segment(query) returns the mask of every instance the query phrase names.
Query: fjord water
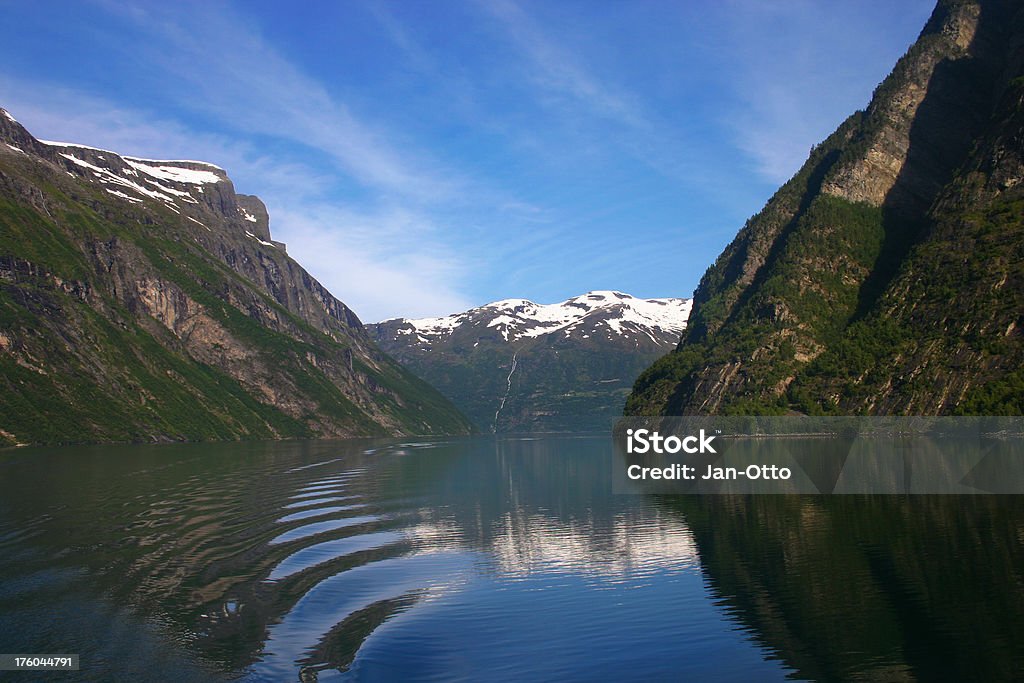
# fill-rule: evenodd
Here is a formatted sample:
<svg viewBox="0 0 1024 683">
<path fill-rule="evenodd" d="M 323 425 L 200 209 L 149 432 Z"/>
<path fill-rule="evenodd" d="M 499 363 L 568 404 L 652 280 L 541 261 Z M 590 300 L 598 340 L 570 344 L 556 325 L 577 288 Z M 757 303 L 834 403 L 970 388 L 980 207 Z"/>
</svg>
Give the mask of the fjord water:
<svg viewBox="0 0 1024 683">
<path fill-rule="evenodd" d="M 628 680 L 933 679 L 936 675 L 993 680 L 1024 673 L 1024 507 L 1017 497 L 724 497 L 613 495 L 610 437 L 469 438 L 425 442 L 351 441 L 27 449 L 0 453 L 0 652 L 80 653 L 81 672 L 47 675 L 47 680 L 301 680 L 472 680 Z"/>
</svg>

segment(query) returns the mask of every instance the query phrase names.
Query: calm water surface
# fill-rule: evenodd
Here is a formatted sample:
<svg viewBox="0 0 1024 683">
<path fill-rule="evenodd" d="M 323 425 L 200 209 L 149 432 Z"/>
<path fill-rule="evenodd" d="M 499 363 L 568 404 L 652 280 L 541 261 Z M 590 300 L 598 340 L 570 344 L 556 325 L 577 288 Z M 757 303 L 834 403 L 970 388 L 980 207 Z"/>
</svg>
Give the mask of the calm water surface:
<svg viewBox="0 0 1024 683">
<path fill-rule="evenodd" d="M 995 679 L 1024 673 L 1024 508 L 1016 497 L 937 498 L 665 497 L 611 494 L 612 446 L 608 437 L 480 438 L 428 442 L 366 441 L 28 449 L 0 453 L 0 652 L 79 652 L 83 669 L 75 675 L 46 673 L 46 680 L 381 680 L 830 680 Z"/>
</svg>

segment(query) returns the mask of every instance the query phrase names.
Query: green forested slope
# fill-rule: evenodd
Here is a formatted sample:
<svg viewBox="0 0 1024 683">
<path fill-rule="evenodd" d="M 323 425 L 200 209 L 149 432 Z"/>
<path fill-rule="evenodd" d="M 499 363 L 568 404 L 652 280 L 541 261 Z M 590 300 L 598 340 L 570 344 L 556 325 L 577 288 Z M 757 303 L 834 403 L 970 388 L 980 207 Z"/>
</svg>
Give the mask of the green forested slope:
<svg viewBox="0 0 1024 683">
<path fill-rule="evenodd" d="M 679 347 L 641 375 L 627 404 L 628 414 L 765 413 L 1020 414 L 1024 406 L 1024 336 L 1024 234 L 1024 192 L 1018 182 L 1024 177 L 1024 51 L 1024 13 L 1018 4 L 996 0 L 942 0 L 917 41 L 878 88 L 867 110 L 853 115 L 813 152 L 803 168 L 751 219 L 704 276 L 697 291 L 690 326 Z"/>
<path fill-rule="evenodd" d="M 0 444 L 261 438 L 439 433 L 465 433 L 470 425 L 446 399 L 377 349 L 354 314 L 309 276 L 270 236 L 265 211 L 257 198 L 237 195 L 223 170 L 202 163 L 131 161 L 98 149 L 40 144 L 7 113 L 0 110 L 0 241 Z"/>
</svg>

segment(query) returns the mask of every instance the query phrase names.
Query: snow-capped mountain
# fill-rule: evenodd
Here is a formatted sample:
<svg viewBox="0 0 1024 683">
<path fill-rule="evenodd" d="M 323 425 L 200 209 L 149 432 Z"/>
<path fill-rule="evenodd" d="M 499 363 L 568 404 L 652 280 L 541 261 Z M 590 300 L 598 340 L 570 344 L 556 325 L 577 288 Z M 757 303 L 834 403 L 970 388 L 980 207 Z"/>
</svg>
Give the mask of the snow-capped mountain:
<svg viewBox="0 0 1024 683">
<path fill-rule="evenodd" d="M 643 368 L 675 347 L 685 327 L 693 300 L 680 298 L 641 299 L 617 291 L 593 291 L 556 304 L 539 304 L 523 299 L 507 299 L 444 317 L 416 319 L 392 319 L 366 327 L 386 351 L 443 392 L 484 431 L 577 431 L 607 428 L 621 413 L 626 394 Z"/>
<path fill-rule="evenodd" d="M 247 237 L 265 246 L 287 251 L 285 244 L 271 239 L 269 229 L 269 217 L 262 201 L 255 197 L 235 193 L 232 183 L 224 169 L 208 162 L 185 160 L 155 160 L 120 155 L 114 152 L 74 143 L 40 140 L 25 134 L 13 144 L 6 143 L 7 148 L 26 157 L 36 156 L 50 159 L 60 165 L 68 176 L 97 184 L 106 193 L 130 205 L 139 205 L 149 200 L 157 201 L 174 213 L 212 232 L 212 228 L 194 215 L 210 211 L 219 218 L 239 220 Z M 24 130 L 20 126 L 11 128 L 10 136 L 17 136 Z M 16 120 L 8 113 L 4 112 L 6 120 L 17 125 Z"/>
<path fill-rule="evenodd" d="M 0 107 L 0 366 L 0 444 L 368 436 L 469 432 L 469 423 L 446 399 L 378 349 L 355 314 L 302 268 L 271 235 L 267 209 L 257 197 L 237 194 L 225 170 L 206 162 L 141 159 L 83 145 L 40 141 Z"/>
<path fill-rule="evenodd" d="M 410 343 L 431 344 L 448 338 L 462 330 L 471 329 L 488 339 L 498 334 L 505 342 L 514 343 L 521 340 L 556 334 L 584 339 L 594 336 L 612 339 L 617 337 L 631 339 L 639 345 L 641 341 L 661 346 L 674 346 L 685 327 L 692 303 L 691 299 L 676 298 L 640 299 L 617 291 L 592 291 L 559 303 L 544 305 L 524 299 L 508 299 L 495 302 L 464 312 L 438 318 L 408 319 L 393 319 L 378 324 L 380 328 L 393 329 L 395 334 L 410 337 Z"/>
</svg>

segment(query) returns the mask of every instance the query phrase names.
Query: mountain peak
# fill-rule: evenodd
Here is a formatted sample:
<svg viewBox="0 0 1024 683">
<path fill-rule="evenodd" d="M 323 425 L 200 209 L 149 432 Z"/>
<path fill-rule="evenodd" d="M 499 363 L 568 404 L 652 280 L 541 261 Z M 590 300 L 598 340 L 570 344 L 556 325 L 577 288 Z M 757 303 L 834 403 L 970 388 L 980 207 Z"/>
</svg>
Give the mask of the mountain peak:
<svg viewBox="0 0 1024 683">
<path fill-rule="evenodd" d="M 127 204 L 141 206 L 153 200 L 175 214 L 210 231 L 210 225 L 217 223 L 228 226 L 233 234 L 254 240 L 263 246 L 286 251 L 286 245 L 271 238 L 268 213 L 262 202 L 254 196 L 236 194 L 231 180 L 223 168 L 207 161 L 154 159 L 125 155 L 112 151 L 78 143 L 36 139 L 6 110 L 0 109 L 0 138 L 6 150 L 52 166 L 70 176 L 87 182 L 99 188 L 109 196 Z"/>
<path fill-rule="evenodd" d="M 448 316 L 417 319 L 393 319 L 366 327 L 386 351 L 439 389 L 484 431 L 571 431 L 606 429 L 621 410 L 629 389 L 642 368 L 675 347 L 686 326 L 692 300 L 683 298 L 640 299 L 617 290 L 595 290 L 553 304 L 539 304 L 523 298 L 504 299 Z"/>
<path fill-rule="evenodd" d="M 465 433 L 470 425 L 446 399 L 378 350 L 355 315 L 270 239 L 268 210 L 258 198 L 237 194 L 225 170 L 201 161 L 144 159 L 77 144 L 38 141 L 6 109 L 0 111 L 0 249 L 0 310 L 6 320 L 0 333 L 0 443 L 250 438 L 445 433 Z"/>
<path fill-rule="evenodd" d="M 658 343 L 666 337 L 674 344 L 685 327 L 692 300 L 680 298 L 640 299 L 618 291 L 596 290 L 553 304 L 538 304 L 526 299 L 516 298 L 500 300 L 463 312 L 435 318 L 407 319 L 400 318 L 383 321 L 380 325 L 395 326 L 399 334 L 413 335 L 427 345 L 452 334 L 458 329 L 478 328 L 483 335 L 499 334 L 506 343 L 558 333 L 569 335 L 572 331 L 601 324 L 614 335 L 637 334 L 653 339 Z"/>
</svg>

